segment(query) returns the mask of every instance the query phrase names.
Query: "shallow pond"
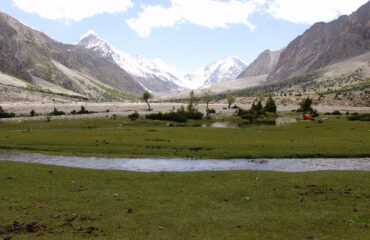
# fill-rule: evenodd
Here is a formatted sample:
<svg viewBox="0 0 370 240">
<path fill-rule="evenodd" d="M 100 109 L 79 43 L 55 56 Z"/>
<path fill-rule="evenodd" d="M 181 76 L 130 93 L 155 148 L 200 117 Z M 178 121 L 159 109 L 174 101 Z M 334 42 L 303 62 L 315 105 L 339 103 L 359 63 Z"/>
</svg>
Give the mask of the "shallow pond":
<svg viewBox="0 0 370 240">
<path fill-rule="evenodd" d="M 216 122 L 212 123 L 202 124 L 201 127 L 218 128 L 238 128 L 245 127 L 253 125 L 270 125 L 272 124 L 263 123 L 259 123 L 255 124 L 251 123 L 247 123 L 229 122 Z M 288 117 L 278 117 L 280 118 L 276 118 L 275 123 L 276 126 L 280 126 L 297 122 L 297 120 L 296 118 Z"/>
<path fill-rule="evenodd" d="M 139 159 L 117 158 L 74 157 L 62 156 L 56 156 L 32 153 L 15 152 L 7 151 L 0 151 L 0 159 L 4 160 L 20 162 L 35 163 L 79 168 L 96 169 L 122 170 L 144 172 L 175 172 L 198 171 L 214 171 L 237 170 L 262 170 L 271 171 L 294 172 L 300 172 L 326 170 L 370 170 L 370 158 L 355 158 L 341 159 L 337 158 L 293 159 L 243 159 L 221 160 L 201 160 L 197 159 L 193 160 L 187 159 L 166 159 L 162 158 L 158 159 Z"/>
</svg>

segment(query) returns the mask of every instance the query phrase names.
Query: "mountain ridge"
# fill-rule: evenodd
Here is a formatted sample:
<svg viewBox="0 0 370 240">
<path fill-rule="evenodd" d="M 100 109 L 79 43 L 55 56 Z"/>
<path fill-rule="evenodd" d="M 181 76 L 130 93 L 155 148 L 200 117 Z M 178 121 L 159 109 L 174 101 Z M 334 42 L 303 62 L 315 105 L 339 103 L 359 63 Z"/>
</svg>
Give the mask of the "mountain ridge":
<svg viewBox="0 0 370 240">
<path fill-rule="evenodd" d="M 112 91 L 119 90 L 135 94 L 141 94 L 144 90 L 129 74 L 117 66 L 109 62 L 105 59 L 96 55 L 84 48 L 68 44 L 64 44 L 54 40 L 42 32 L 31 28 L 4 13 L 0 13 L 0 71 L 17 76 L 24 79 L 30 83 L 35 84 L 40 79 L 87 96 L 94 97 L 98 97 L 107 92 L 107 87 Z M 55 61 L 66 68 L 62 70 L 69 70 L 71 74 L 67 74 L 55 65 Z M 92 84 L 89 89 L 80 82 L 87 80 Z M 83 81 L 80 77 L 86 78 Z"/>
<path fill-rule="evenodd" d="M 307 73 L 324 67 L 337 62 L 366 53 L 370 50 L 370 0 L 349 16 L 344 15 L 328 23 L 319 22 L 314 24 L 301 35 L 291 41 L 281 54 L 275 69 L 269 74 L 268 79 L 269 82 L 277 81 Z"/>
<path fill-rule="evenodd" d="M 234 80 L 247 65 L 244 61 L 237 57 L 229 57 L 223 60 L 213 62 L 193 73 L 183 73 L 173 67 L 168 66 L 165 62 L 159 59 L 149 60 L 141 56 L 133 55 L 128 54 L 116 49 L 105 40 L 99 37 L 93 30 L 90 30 L 81 36 L 74 44 L 87 48 L 112 62 L 117 64 L 123 69 L 131 74 L 143 87 L 152 92 L 159 93 L 163 92 L 172 93 L 177 93 L 187 89 L 193 89 L 205 87 L 221 81 L 229 81 Z M 213 68 L 213 71 L 208 71 Z"/>
</svg>

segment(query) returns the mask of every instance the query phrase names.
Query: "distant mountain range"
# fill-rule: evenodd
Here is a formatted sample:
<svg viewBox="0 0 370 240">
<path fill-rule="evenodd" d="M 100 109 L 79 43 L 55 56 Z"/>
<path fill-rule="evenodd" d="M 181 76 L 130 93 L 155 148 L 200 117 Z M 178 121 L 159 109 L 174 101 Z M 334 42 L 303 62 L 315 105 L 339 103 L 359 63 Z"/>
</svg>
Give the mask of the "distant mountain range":
<svg viewBox="0 0 370 240">
<path fill-rule="evenodd" d="M 113 47 L 106 41 L 100 38 L 94 31 L 90 30 L 85 34 L 81 36 L 79 40 L 75 42 L 75 45 L 82 46 L 94 52 L 112 62 L 118 65 L 133 76 L 145 89 L 157 94 L 163 94 L 168 95 L 188 89 L 206 88 L 215 83 L 234 80 L 246 67 L 248 65 L 244 61 L 237 57 L 229 57 L 224 60 L 217 61 L 210 64 L 203 68 L 197 70 L 196 72 L 184 74 L 173 67 L 168 66 L 166 63 L 159 59 L 153 60 L 149 60 L 141 56 L 131 55 L 118 50 Z"/>
<path fill-rule="evenodd" d="M 361 81 L 367 78 L 369 64 L 365 64 L 370 48 L 370 1 L 348 16 L 342 16 L 329 23 L 316 23 L 282 50 L 276 51 L 265 50 L 248 66 L 244 61 L 237 57 L 229 57 L 223 60 L 214 62 L 192 73 L 183 73 L 159 60 L 149 60 L 142 57 L 124 53 L 116 49 L 92 31 L 87 32 L 73 45 L 65 44 L 55 41 L 43 33 L 27 26 L 4 13 L 0 12 L 0 94 L 2 86 L 22 87 L 34 91 L 71 95 L 83 98 L 117 100 L 127 98 L 130 94 L 139 95 L 147 90 L 157 95 L 175 95 L 190 89 L 198 89 L 207 88 L 214 89 L 218 92 L 239 89 L 272 83 L 291 78 L 305 75 L 321 69 L 330 69 L 331 75 L 340 72 L 343 76 L 356 71 L 361 73 Z M 340 71 L 326 67 L 336 65 L 341 67 Z M 336 79 L 331 78 L 331 84 Z M 315 79 L 310 79 L 312 85 Z M 290 88 L 295 89 L 290 82 Z M 305 85 L 300 81 L 301 86 Z"/>
</svg>

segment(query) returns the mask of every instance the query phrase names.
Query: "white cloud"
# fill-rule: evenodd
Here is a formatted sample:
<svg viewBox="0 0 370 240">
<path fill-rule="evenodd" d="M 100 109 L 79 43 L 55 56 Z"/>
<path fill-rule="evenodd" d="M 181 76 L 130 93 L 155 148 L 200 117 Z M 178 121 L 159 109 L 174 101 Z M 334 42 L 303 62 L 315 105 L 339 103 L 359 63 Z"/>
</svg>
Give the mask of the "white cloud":
<svg viewBox="0 0 370 240">
<path fill-rule="evenodd" d="M 231 0 L 222 2 L 217 0 L 171 0 L 171 5 L 168 9 L 157 5 L 153 6 L 142 6 L 143 10 L 137 18 L 132 18 L 127 20 L 128 25 L 142 37 L 147 37 L 150 35 L 152 28 L 171 27 L 182 23 L 187 22 L 208 28 L 225 28 L 232 24 L 246 24 L 252 31 L 255 27 L 248 21 L 248 17 L 253 13 L 257 11 L 259 6 L 264 4 L 266 0 Z"/>
<path fill-rule="evenodd" d="M 252 30 L 256 27 L 247 19 L 255 12 L 265 13 L 272 16 L 277 19 L 281 19 L 295 23 L 300 23 L 311 24 L 321 21 L 329 21 L 334 19 L 340 15 L 350 14 L 369 0 L 222 0 L 170 0 L 171 6 L 167 8 L 158 5 L 142 6 L 142 12 L 135 18 L 128 19 L 127 24 L 142 37 L 148 37 L 154 28 L 169 27 L 173 27 L 186 22 L 208 28 L 224 28 L 228 27 L 232 24 L 245 24 Z"/>
<path fill-rule="evenodd" d="M 28 13 L 35 13 L 44 18 L 55 20 L 60 20 L 68 22 L 72 20 L 75 21 L 79 21 L 85 18 L 91 17 L 98 14 L 105 13 L 112 13 L 125 12 L 129 8 L 133 6 L 133 4 L 131 0 L 64 0 L 12 0 L 15 5 L 22 10 Z"/>
<path fill-rule="evenodd" d="M 369 0 L 273 0 L 268 2 L 268 13 L 272 15 L 274 18 L 286 20 L 295 23 L 301 23 L 312 24 L 316 22 L 325 21 L 329 21 L 334 19 L 340 15 L 349 14 L 358 9 L 361 5 L 365 4 Z"/>
</svg>

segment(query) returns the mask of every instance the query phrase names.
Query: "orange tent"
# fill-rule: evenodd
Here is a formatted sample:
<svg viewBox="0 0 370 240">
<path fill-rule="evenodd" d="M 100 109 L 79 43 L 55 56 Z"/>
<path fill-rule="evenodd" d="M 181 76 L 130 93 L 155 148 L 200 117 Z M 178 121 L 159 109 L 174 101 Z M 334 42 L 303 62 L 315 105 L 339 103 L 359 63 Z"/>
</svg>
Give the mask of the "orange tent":
<svg viewBox="0 0 370 240">
<path fill-rule="evenodd" d="M 304 120 L 310 120 L 313 118 L 309 115 L 311 114 L 305 113 L 307 114 L 303 114 L 302 116 Z"/>
</svg>

